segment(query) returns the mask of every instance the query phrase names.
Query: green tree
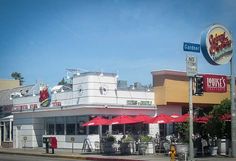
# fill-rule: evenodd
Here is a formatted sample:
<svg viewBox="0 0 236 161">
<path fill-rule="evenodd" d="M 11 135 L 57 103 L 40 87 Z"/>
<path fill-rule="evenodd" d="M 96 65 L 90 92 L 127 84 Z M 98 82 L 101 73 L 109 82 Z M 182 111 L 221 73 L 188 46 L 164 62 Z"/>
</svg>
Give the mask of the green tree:
<svg viewBox="0 0 236 161">
<path fill-rule="evenodd" d="M 212 115 L 212 119 L 210 119 L 206 125 L 206 129 L 208 133 L 212 136 L 217 136 L 219 138 L 225 137 L 230 138 L 231 136 L 231 128 L 230 122 L 223 121 L 219 118 L 224 114 L 232 112 L 231 111 L 231 101 L 228 99 L 224 99 L 219 105 L 215 105 L 212 110 L 211 112 L 210 110 L 210 115 Z"/>
<path fill-rule="evenodd" d="M 66 85 L 67 83 L 63 77 L 62 79 L 59 83 L 58 81 L 58 85 Z"/>
<path fill-rule="evenodd" d="M 19 80 L 21 86 L 22 84 L 23 86 L 24 78 L 25 77 L 22 77 L 21 73 L 17 72 L 13 72 L 12 74 L 11 72 L 11 77 L 15 79 L 15 80 Z"/>
</svg>

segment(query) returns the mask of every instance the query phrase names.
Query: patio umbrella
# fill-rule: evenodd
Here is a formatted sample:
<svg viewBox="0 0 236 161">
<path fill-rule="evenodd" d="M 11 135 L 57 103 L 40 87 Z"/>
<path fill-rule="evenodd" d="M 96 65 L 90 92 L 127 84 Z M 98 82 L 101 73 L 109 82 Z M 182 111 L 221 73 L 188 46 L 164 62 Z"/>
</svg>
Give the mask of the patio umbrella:
<svg viewBox="0 0 236 161">
<path fill-rule="evenodd" d="M 109 125 L 112 124 L 110 125 L 119 124 L 124 124 L 137 123 L 137 120 L 131 117 L 124 115 L 120 115 L 122 116 L 118 116 L 108 121 L 107 124 Z"/>
<path fill-rule="evenodd" d="M 182 115 L 176 114 L 172 114 L 169 116 L 175 119 L 180 117 Z"/>
<path fill-rule="evenodd" d="M 157 115 L 157 116 L 153 118 L 146 122 L 149 123 L 157 123 L 161 124 L 162 123 L 172 123 L 170 122 L 174 119 L 168 115 L 164 114 L 159 114 L 161 115 Z"/>
<path fill-rule="evenodd" d="M 194 118 L 194 122 L 201 123 L 202 123 L 206 124 L 209 120 L 211 117 L 212 116 L 201 116 L 203 117 Z"/>
<path fill-rule="evenodd" d="M 94 126 L 103 125 L 107 125 L 107 123 L 109 120 L 103 118 L 98 116 L 99 117 L 94 118 L 91 120 L 83 124 L 82 126 Z"/>
<path fill-rule="evenodd" d="M 187 122 L 187 121 L 189 118 L 189 114 L 187 113 L 177 118 L 172 120 L 172 122 L 176 123 Z"/>
<path fill-rule="evenodd" d="M 231 121 L 231 114 L 227 113 L 223 115 L 219 118 L 223 121 L 224 121 L 228 122 Z"/>
<path fill-rule="evenodd" d="M 153 118 L 153 117 L 146 115 L 137 115 L 133 118 L 138 122 L 144 122 L 148 121 Z"/>
</svg>

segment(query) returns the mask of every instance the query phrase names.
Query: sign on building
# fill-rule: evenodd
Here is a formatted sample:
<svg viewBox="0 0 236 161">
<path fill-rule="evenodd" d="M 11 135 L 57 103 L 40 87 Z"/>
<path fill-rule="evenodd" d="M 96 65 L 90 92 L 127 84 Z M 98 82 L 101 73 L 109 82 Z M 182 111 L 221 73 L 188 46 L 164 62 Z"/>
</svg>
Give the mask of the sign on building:
<svg viewBox="0 0 236 161">
<path fill-rule="evenodd" d="M 227 77 L 222 75 L 215 75 L 205 74 L 204 76 L 203 74 L 204 87 L 203 85 L 204 92 L 208 92 L 223 93 L 227 92 Z"/>
</svg>

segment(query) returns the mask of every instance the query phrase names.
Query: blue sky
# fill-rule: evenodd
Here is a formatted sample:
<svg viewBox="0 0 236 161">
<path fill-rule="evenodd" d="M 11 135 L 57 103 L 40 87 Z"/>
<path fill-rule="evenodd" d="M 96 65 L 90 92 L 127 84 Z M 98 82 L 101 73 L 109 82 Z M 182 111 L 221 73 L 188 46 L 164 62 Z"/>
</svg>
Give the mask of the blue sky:
<svg viewBox="0 0 236 161">
<path fill-rule="evenodd" d="M 119 74 L 119 79 L 127 80 L 130 84 L 137 81 L 146 84 L 152 83 L 151 71 L 167 69 L 185 71 L 186 67 L 185 58 L 187 54 L 195 54 L 198 58 L 198 71 L 201 73 L 207 73 L 230 74 L 229 65 L 215 66 L 209 64 L 204 58 L 201 53 L 188 53 L 183 51 L 183 42 L 187 42 L 200 43 L 200 33 L 213 23 L 220 23 L 227 27 L 232 33 L 234 40 L 236 35 L 236 0 L 230 0 L 162 0 L 82 0 L 0 0 L 0 78 L 9 79 L 12 72 L 21 72 L 25 80 L 25 84 L 32 84 L 37 81 L 43 81 L 51 86 L 57 84 L 66 74 L 66 68 L 80 68 L 92 71 L 114 72 Z"/>
</svg>

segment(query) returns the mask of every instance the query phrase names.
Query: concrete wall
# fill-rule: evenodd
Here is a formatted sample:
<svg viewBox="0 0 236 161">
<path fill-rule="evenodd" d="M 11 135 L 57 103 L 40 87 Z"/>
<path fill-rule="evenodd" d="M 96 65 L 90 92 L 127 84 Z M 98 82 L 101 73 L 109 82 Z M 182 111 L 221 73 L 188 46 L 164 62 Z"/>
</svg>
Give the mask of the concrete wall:
<svg viewBox="0 0 236 161">
<path fill-rule="evenodd" d="M 42 145 L 42 136 L 44 133 L 44 120 L 41 118 L 15 118 L 13 128 L 13 146 L 14 148 L 31 147 L 41 147 Z"/>
<path fill-rule="evenodd" d="M 17 87 L 21 86 L 20 85 L 20 84 L 19 80 L 6 80 L 0 79 L 0 90 L 11 89 Z"/>
</svg>

